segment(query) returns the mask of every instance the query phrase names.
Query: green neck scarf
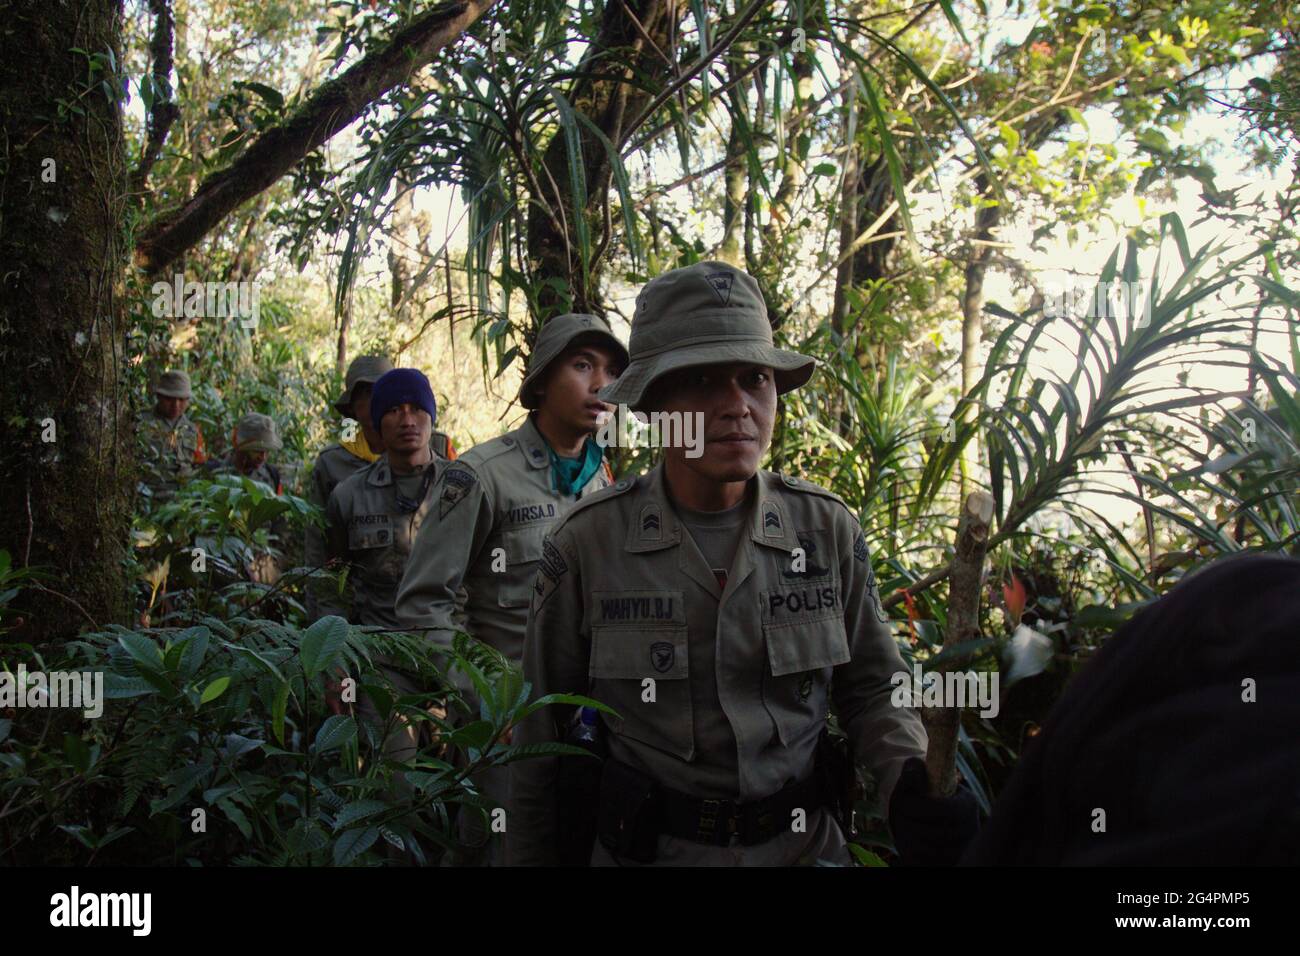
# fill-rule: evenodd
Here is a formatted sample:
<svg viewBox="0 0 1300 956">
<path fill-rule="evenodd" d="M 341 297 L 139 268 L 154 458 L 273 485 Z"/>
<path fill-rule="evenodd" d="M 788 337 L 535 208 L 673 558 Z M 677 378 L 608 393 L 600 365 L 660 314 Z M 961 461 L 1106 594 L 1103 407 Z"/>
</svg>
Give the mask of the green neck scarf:
<svg viewBox="0 0 1300 956">
<path fill-rule="evenodd" d="M 576 458 L 559 457 L 547 441 L 550 458 L 552 479 L 555 489 L 565 495 L 572 496 L 580 492 L 597 472 L 603 460 L 602 448 L 590 436 L 585 441 L 583 454 Z"/>
</svg>

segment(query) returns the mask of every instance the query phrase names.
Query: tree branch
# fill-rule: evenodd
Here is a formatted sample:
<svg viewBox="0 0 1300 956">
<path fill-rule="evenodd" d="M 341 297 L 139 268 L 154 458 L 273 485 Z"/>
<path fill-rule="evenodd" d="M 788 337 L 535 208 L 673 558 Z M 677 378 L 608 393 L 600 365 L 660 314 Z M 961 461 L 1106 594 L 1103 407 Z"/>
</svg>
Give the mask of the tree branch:
<svg viewBox="0 0 1300 956">
<path fill-rule="evenodd" d="M 362 58 L 338 77 L 322 84 L 292 116 L 260 136 L 228 167 L 208 177 L 180 209 L 151 223 L 141 235 L 135 251 L 136 264 L 147 273 L 157 273 L 191 248 L 233 210 L 277 181 L 308 153 L 354 122 L 369 104 L 406 80 L 415 72 L 429 63 L 437 52 L 454 41 L 489 8 L 496 0 L 459 0 L 434 7 L 395 33 L 386 45 Z"/>
<path fill-rule="evenodd" d="M 138 166 L 131 176 L 131 190 L 138 200 L 142 198 L 150 171 L 160 155 L 170 128 L 179 117 L 180 111 L 172 96 L 171 75 L 173 67 L 173 46 L 174 20 L 169 0 L 149 0 L 155 20 L 150 49 L 152 60 L 152 105 L 148 122 L 148 134 Z"/>
</svg>

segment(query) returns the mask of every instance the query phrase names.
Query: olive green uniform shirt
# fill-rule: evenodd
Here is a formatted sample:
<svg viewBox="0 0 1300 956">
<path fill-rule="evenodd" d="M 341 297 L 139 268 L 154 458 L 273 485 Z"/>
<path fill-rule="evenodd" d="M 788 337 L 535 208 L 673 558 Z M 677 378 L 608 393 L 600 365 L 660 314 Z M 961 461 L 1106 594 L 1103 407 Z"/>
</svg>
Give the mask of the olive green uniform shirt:
<svg viewBox="0 0 1300 956">
<path fill-rule="evenodd" d="M 617 710 L 618 718 L 601 713 L 599 731 L 608 740 L 610 756 L 648 774 L 664 786 L 701 798 L 757 801 L 809 776 L 831 700 L 859 761 L 875 774 L 886 805 L 906 759 L 925 754 L 927 739 L 917 713 L 891 705 L 891 676 L 905 669 L 879 600 L 867 546 L 858 521 L 838 497 L 805 480 L 762 471 L 750 482 L 750 511 L 723 590 L 684 527 L 664 487 L 662 465 L 643 477 L 626 480 L 578 505 L 554 531 L 540 565 L 524 647 L 524 671 L 535 695 L 585 693 Z M 507 831 L 509 861 L 520 865 L 555 862 L 555 757 L 543 757 L 512 763 L 511 816 Z M 516 729 L 515 744 L 562 740 L 571 708 L 550 707 L 531 715 Z M 808 833 L 780 835 L 782 860 L 801 859 L 799 840 L 831 846 L 821 817 Z M 733 849 L 698 846 L 676 857 L 681 862 L 721 862 Z"/>
<path fill-rule="evenodd" d="M 336 443 L 329 446 L 320 453 L 313 465 L 307 493 L 308 500 L 324 511 L 334 489 L 345 479 L 372 464 Z M 322 568 L 328 559 L 324 530 L 313 522 L 308 522 L 304 535 L 304 566 L 311 568 Z M 329 582 L 313 581 L 306 591 L 306 606 L 309 620 L 315 620 L 324 615 L 319 608 L 318 594 L 331 586 Z M 431 444 L 436 459 L 446 459 L 450 447 L 448 436 L 443 433 L 434 431 Z"/>
<path fill-rule="evenodd" d="M 203 437 L 198 426 L 184 414 L 170 422 L 152 409 L 140 416 L 137 432 L 144 448 L 140 463 L 142 481 L 152 491 L 155 498 L 169 498 L 205 461 Z"/>
<path fill-rule="evenodd" d="M 464 631 L 515 661 L 520 660 L 530 597 L 546 534 L 579 499 L 611 483 L 604 463 L 577 496 L 564 495 L 553 488 L 548 446 L 530 417 L 518 429 L 474 447 L 446 466 L 438 479 L 435 502 L 418 535 L 397 600 L 397 615 L 404 627 L 428 629 L 430 640 L 449 646 L 456 631 L 463 628 L 454 617 L 462 587 L 464 595 Z M 468 691 L 468 680 L 458 686 Z"/>
<path fill-rule="evenodd" d="M 394 628 L 400 627 L 395 610 L 398 590 L 414 541 L 435 500 L 432 492 L 438 472 L 446 463 L 436 458 L 425 468 L 434 470 L 426 486 L 421 480 L 411 500 L 417 499 L 419 486 L 426 490 L 415 511 L 403 512 L 398 504 L 399 486 L 385 455 L 342 481 L 331 494 L 327 505 L 326 542 L 327 556 L 348 562 L 352 597 L 318 596 L 318 616 L 339 615 L 355 624 Z"/>
</svg>

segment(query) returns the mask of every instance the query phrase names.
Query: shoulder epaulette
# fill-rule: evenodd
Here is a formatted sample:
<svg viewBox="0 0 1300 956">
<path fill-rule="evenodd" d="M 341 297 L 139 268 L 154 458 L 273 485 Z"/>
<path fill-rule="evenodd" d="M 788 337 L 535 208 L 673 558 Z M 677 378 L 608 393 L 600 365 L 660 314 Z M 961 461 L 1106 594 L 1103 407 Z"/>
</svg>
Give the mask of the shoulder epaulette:
<svg viewBox="0 0 1300 956">
<path fill-rule="evenodd" d="M 780 475 L 775 475 L 784 488 L 826 498 L 837 502 L 852 512 L 848 505 L 841 496 L 815 483 L 803 478 L 791 475 Z"/>
<path fill-rule="evenodd" d="M 575 514 L 591 506 L 611 500 L 631 490 L 637 483 L 638 479 L 634 477 L 621 479 L 613 484 L 586 495 L 579 499 L 565 515 L 562 521 L 566 522 Z"/>
<path fill-rule="evenodd" d="M 506 453 L 514 450 L 515 444 L 513 440 L 507 443 L 503 439 L 510 436 L 506 435 L 496 437 L 486 442 L 476 445 L 456 458 L 455 463 L 465 463 L 472 466 L 485 463 Z"/>
</svg>

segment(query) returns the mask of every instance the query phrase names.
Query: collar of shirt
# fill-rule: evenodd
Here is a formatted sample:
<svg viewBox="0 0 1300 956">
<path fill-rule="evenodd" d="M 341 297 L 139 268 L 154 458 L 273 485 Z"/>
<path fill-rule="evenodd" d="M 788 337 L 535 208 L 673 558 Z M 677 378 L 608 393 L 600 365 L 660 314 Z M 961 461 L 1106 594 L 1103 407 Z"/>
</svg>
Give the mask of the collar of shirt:
<svg viewBox="0 0 1300 956">
<path fill-rule="evenodd" d="M 373 462 L 379 459 L 379 454 L 371 451 L 363 432 L 359 430 L 351 440 L 340 440 L 339 444 L 344 449 L 356 457 L 368 462 Z"/>
<path fill-rule="evenodd" d="M 586 440 L 581 455 L 576 458 L 565 458 L 558 455 L 537 427 L 533 416 L 529 415 L 524 426 L 520 430 L 521 445 L 525 446 L 525 456 L 534 467 L 542 467 L 549 463 L 553 489 L 566 496 L 577 495 L 598 471 L 603 461 L 603 451 L 590 435 Z"/>
</svg>

